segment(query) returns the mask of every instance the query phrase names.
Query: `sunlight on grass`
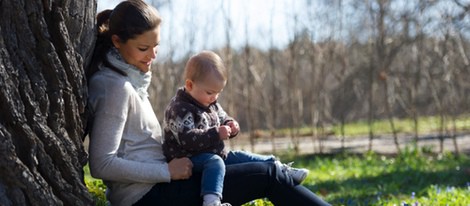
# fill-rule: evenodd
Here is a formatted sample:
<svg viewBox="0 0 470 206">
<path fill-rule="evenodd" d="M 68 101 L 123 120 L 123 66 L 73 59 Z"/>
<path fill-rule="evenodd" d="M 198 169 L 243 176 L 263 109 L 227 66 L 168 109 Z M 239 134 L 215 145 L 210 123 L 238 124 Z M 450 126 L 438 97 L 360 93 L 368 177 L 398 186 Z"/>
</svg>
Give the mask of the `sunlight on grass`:
<svg viewBox="0 0 470 206">
<path fill-rule="evenodd" d="M 420 117 L 418 120 L 418 133 L 422 135 L 437 132 L 440 130 L 441 119 L 436 116 L 431 116 L 429 117 Z M 367 120 L 362 120 L 354 122 L 346 123 L 344 126 L 344 132 L 347 137 L 362 136 L 368 135 L 369 131 L 369 126 Z M 300 136 L 310 136 L 313 132 L 318 133 L 334 134 L 336 136 L 341 136 L 341 129 L 339 124 L 337 124 L 323 127 L 323 131 L 316 127 L 314 132 L 311 126 L 302 127 L 297 130 Z M 414 134 L 414 121 L 411 119 L 394 119 L 394 121 L 396 132 L 403 134 Z M 381 134 L 391 134 L 392 130 L 388 119 L 384 119 L 380 120 L 375 120 L 372 125 L 372 130 Z M 455 129 L 458 131 L 466 131 L 470 130 L 470 115 L 463 115 L 455 119 Z M 278 136 L 289 136 L 291 129 L 277 129 L 274 133 Z M 445 125 L 446 125 L 445 129 L 449 130 L 453 130 L 454 126 L 451 119 L 446 119 Z M 270 132 L 260 130 L 258 132 L 266 135 L 270 135 Z"/>
<path fill-rule="evenodd" d="M 88 163 L 84 168 L 84 177 L 85 183 L 88 189 L 88 190 L 93 197 L 95 202 L 95 206 L 106 206 L 107 204 L 105 195 L 106 187 L 103 183 L 102 180 L 91 177 L 89 168 Z"/>
<path fill-rule="evenodd" d="M 439 131 L 440 127 L 440 121 L 441 121 L 439 117 L 420 117 L 418 120 L 418 133 L 425 134 Z M 369 131 L 369 126 L 367 121 L 357 121 L 359 122 L 349 123 L 345 125 L 345 132 L 347 136 L 351 136 L 368 135 Z M 395 128 L 398 133 L 413 134 L 414 132 L 414 121 L 411 119 L 394 119 Z M 374 121 L 372 126 L 374 131 L 380 131 L 380 134 L 388 134 L 392 133 L 389 121 L 386 119 Z M 455 126 L 457 131 L 468 130 L 470 129 L 470 123 L 468 115 L 457 118 L 455 122 Z M 340 125 L 336 125 L 331 128 L 335 135 L 340 135 Z M 447 120 L 446 125 L 446 129 L 450 130 L 454 127 L 450 120 Z"/>
<path fill-rule="evenodd" d="M 405 196 L 400 199 L 396 199 L 384 200 L 379 199 L 378 204 L 386 206 L 405 205 L 415 206 L 422 205 L 470 205 L 470 198 L 468 197 L 470 194 L 470 188 L 466 188 L 464 187 L 460 188 L 449 186 L 444 186 L 432 185 L 429 187 L 420 194 L 413 191 L 409 196 Z"/>
<path fill-rule="evenodd" d="M 368 153 L 361 155 L 343 154 L 319 156 L 315 155 L 296 156 L 288 152 L 280 155 L 283 162 L 295 161 L 295 167 L 304 167 L 310 169 L 311 173 L 303 184 L 321 197 L 334 205 L 417 205 L 466 205 L 470 205 L 470 159 L 467 155 L 455 156 L 450 153 L 438 154 L 432 154 L 430 148 L 422 147 L 419 151 L 406 148 L 399 156 L 386 156 L 373 153 Z M 106 205 L 105 194 L 106 187 L 101 180 L 95 179 L 90 176 L 88 166 L 85 166 L 85 182 L 90 192 L 94 197 L 98 206 Z M 436 132 L 440 129 L 441 120 L 437 117 L 421 117 L 418 122 L 420 135 Z M 348 137 L 368 135 L 369 127 L 366 121 L 345 124 L 345 132 Z M 414 122 L 410 119 L 398 119 L 394 122 L 398 132 L 402 134 L 414 134 Z M 458 131 L 468 131 L 470 127 L 470 118 L 466 115 L 456 119 L 454 128 Z M 374 131 L 380 131 L 380 134 L 392 133 L 388 120 L 376 120 L 373 125 Z M 273 204 L 265 199 L 258 199 L 245 204 L 244 206 L 272 206 Z M 339 136 L 340 126 L 325 127 L 323 132 Z M 305 127 L 297 130 L 301 135 L 311 135 L 313 130 L 309 127 Z M 285 129 L 276 130 L 276 135 L 286 135 L 293 130 Z M 454 127 L 454 122 L 446 121 L 446 128 L 450 130 Z M 270 134 L 269 132 L 260 131 L 261 133 Z"/>
<path fill-rule="evenodd" d="M 469 179 L 463 168 L 470 168 L 470 159 L 466 156 L 455 157 L 451 154 L 441 155 L 426 155 L 415 152 L 409 152 L 396 157 L 382 156 L 371 153 L 365 155 L 354 156 L 348 155 L 323 158 L 319 157 L 306 157 L 311 173 L 305 185 L 315 192 L 321 194 L 328 201 L 334 205 L 401 205 L 405 203 L 411 205 L 417 202 L 421 205 L 469 205 L 470 197 Z M 440 193 L 436 193 L 436 188 L 441 188 Z"/>
</svg>

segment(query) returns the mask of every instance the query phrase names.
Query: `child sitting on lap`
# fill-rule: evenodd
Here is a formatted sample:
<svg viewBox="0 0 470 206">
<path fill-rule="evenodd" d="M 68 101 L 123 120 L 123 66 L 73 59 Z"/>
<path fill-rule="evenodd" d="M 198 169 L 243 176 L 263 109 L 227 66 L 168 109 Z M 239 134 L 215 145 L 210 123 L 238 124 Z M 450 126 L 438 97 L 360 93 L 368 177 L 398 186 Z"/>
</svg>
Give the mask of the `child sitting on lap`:
<svg viewBox="0 0 470 206">
<path fill-rule="evenodd" d="M 236 120 L 229 116 L 217 102 L 217 98 L 225 86 L 227 81 L 228 72 L 219 56 L 212 51 L 203 51 L 190 58 L 185 67 L 184 80 L 184 86 L 178 90 L 165 111 L 164 126 L 164 137 L 163 150 L 168 162 L 174 158 L 189 157 L 193 163 L 193 171 L 202 172 L 201 194 L 203 198 L 203 206 L 228 206 L 230 203 L 221 203 L 223 184 L 225 173 L 225 165 L 257 161 L 274 161 L 299 184 L 307 177 L 309 170 L 293 168 L 288 165 L 280 163 L 273 155 L 262 155 L 241 151 L 225 151 L 223 141 L 236 136 L 240 130 L 239 125 Z"/>
</svg>

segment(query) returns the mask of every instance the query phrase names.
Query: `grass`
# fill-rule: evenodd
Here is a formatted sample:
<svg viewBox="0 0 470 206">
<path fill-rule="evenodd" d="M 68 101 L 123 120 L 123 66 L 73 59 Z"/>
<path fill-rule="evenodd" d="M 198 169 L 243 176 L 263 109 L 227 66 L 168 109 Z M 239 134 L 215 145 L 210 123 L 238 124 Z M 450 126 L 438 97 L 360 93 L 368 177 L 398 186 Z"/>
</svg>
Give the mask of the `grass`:
<svg viewBox="0 0 470 206">
<path fill-rule="evenodd" d="M 369 205 L 383 205 L 387 206 L 398 205 L 470 205 L 470 158 L 466 155 L 455 156 L 451 153 L 439 154 L 429 153 L 429 149 L 424 147 L 419 150 L 406 149 L 401 154 L 394 156 L 387 156 L 374 153 L 359 154 L 313 155 L 294 156 L 293 154 L 286 154 L 280 155 L 284 161 L 295 161 L 295 166 L 308 168 L 311 172 L 309 176 L 303 184 L 326 200 L 334 205 L 354 206 Z M 94 197 L 98 206 L 106 206 L 105 193 L 106 188 L 101 180 L 95 179 L 90 176 L 88 167 L 85 167 L 85 182 L 90 192 Z M 426 134 L 438 131 L 440 120 L 436 117 L 421 117 L 419 121 L 419 134 Z M 344 126 L 347 137 L 367 135 L 369 130 L 367 122 L 348 123 Z M 400 133 L 413 133 L 413 121 L 408 119 L 395 120 L 396 127 Z M 373 125 L 374 131 L 378 131 L 382 134 L 391 133 L 391 129 L 387 120 L 376 120 Z M 457 131 L 468 131 L 470 127 L 470 117 L 467 115 L 456 119 L 455 124 Z M 273 206 L 268 200 L 260 199 L 248 203 L 243 206 Z M 339 136 L 339 126 L 332 126 L 326 130 Z M 312 133 L 312 129 L 306 127 L 299 130 L 301 135 L 307 135 Z M 283 130 L 276 131 L 277 135 L 288 134 L 289 130 Z M 453 126 L 449 121 L 446 126 L 449 130 Z"/>
<path fill-rule="evenodd" d="M 299 165 L 309 168 L 311 172 L 304 185 L 316 193 L 320 194 L 323 198 L 334 205 L 451 205 L 470 205 L 470 159 L 467 155 L 455 156 L 449 153 L 441 155 L 428 154 L 420 152 L 408 150 L 397 156 L 385 156 L 372 153 L 361 155 L 342 154 L 333 156 L 317 156 L 313 155 L 296 158 Z"/>
<path fill-rule="evenodd" d="M 308 168 L 311 172 L 303 184 L 305 186 L 333 205 L 406 205 L 453 205 L 470 205 L 470 158 L 466 155 L 455 156 L 450 153 L 436 155 L 417 151 L 408 150 L 397 156 L 387 156 L 371 153 L 359 155 L 348 154 L 328 155 L 320 156 L 316 155 L 294 156 L 285 155 L 281 157 L 286 161 L 295 160 L 295 166 Z M 85 180 L 90 191 L 98 201 L 98 205 L 104 205 L 104 186 L 100 180 L 93 179 L 87 174 Z M 247 206 L 271 206 L 270 201 L 258 199 L 244 205 Z"/>
<path fill-rule="evenodd" d="M 440 118 L 436 116 L 430 116 L 428 117 L 420 117 L 418 120 L 418 132 L 420 135 L 440 131 Z M 345 134 L 347 137 L 362 136 L 368 135 L 369 131 L 368 121 L 362 120 L 361 121 L 351 122 L 344 125 Z M 412 119 L 394 119 L 395 128 L 398 133 L 407 134 L 414 134 L 414 123 Z M 375 120 L 372 125 L 374 132 L 380 134 L 388 134 L 393 133 L 388 119 L 382 119 L 380 120 Z M 456 118 L 455 121 L 455 129 L 458 131 L 468 131 L 470 128 L 470 116 L 467 114 Z M 324 133 L 332 134 L 337 136 L 341 136 L 341 129 L 339 124 L 324 127 Z M 312 127 L 303 127 L 298 130 L 300 136 L 308 136 L 312 134 Z M 275 132 L 277 136 L 288 136 L 290 131 L 287 129 L 281 129 Z M 445 129 L 452 131 L 454 126 L 450 119 L 447 119 L 445 125 Z M 259 131 L 259 133 L 266 135 L 270 134 L 268 131 Z"/>
<path fill-rule="evenodd" d="M 107 203 L 105 195 L 106 187 L 101 179 L 96 179 L 91 176 L 88 164 L 84 167 L 84 180 L 89 192 L 91 193 L 93 197 L 95 202 L 95 206 L 105 206 L 108 204 Z"/>
<path fill-rule="evenodd" d="M 423 134 L 439 131 L 440 127 L 440 121 L 441 121 L 439 117 L 432 116 L 430 117 L 420 117 L 418 120 L 418 133 Z M 345 125 L 345 133 L 352 136 L 367 135 L 369 131 L 369 127 L 367 121 L 360 121 L 353 123 L 349 123 Z M 414 133 L 414 123 L 412 119 L 394 119 L 395 129 L 400 133 L 406 133 L 410 134 Z M 384 119 L 382 120 L 378 120 L 373 123 L 373 127 L 376 133 L 378 131 L 381 133 L 392 133 L 392 130 L 390 126 L 389 120 Z M 457 131 L 468 130 L 470 127 L 470 118 L 467 116 L 461 116 L 463 117 L 456 118 L 455 125 Z M 339 125 L 335 125 L 332 129 L 336 135 L 340 135 L 340 130 Z M 445 125 L 446 129 L 451 130 L 453 127 L 452 122 L 448 121 Z"/>
</svg>

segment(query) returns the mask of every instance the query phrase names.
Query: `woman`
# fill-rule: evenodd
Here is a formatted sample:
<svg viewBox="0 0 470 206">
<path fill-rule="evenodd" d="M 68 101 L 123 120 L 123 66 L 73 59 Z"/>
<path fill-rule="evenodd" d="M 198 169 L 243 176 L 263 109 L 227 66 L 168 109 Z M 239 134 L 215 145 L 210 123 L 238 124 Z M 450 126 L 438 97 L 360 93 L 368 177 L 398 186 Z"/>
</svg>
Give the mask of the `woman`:
<svg viewBox="0 0 470 206">
<path fill-rule="evenodd" d="M 192 162 L 187 158 L 176 158 L 167 163 L 163 155 L 161 146 L 162 136 L 161 128 L 148 99 L 147 89 L 150 83 L 151 75 L 150 67 L 157 54 L 157 49 L 160 39 L 160 27 L 161 19 L 156 9 L 139 0 L 128 0 L 120 3 L 112 10 L 104 11 L 97 15 L 99 35 L 92 63 L 87 74 L 89 78 L 89 92 L 88 105 L 91 115 L 90 148 L 90 170 L 93 177 L 102 179 L 107 187 L 107 198 L 112 205 L 201 205 L 200 190 L 200 174 L 192 174 Z M 267 197 L 276 205 L 328 205 L 305 187 L 295 184 L 291 177 L 273 163 L 247 163 L 227 166 L 222 200 L 237 206 L 254 199 Z"/>
</svg>

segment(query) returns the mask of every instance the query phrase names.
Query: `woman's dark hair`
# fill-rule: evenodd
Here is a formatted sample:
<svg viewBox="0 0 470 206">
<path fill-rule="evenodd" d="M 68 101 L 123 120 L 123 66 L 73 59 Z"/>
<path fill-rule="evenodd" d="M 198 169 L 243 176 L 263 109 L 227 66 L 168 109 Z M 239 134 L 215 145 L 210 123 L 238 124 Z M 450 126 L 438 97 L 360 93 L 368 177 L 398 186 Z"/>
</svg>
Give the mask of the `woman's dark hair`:
<svg viewBox="0 0 470 206">
<path fill-rule="evenodd" d="M 148 5 L 141 0 L 128 0 L 120 3 L 112 10 L 105 10 L 99 13 L 96 18 L 97 22 L 98 35 L 91 61 L 85 72 L 87 81 L 89 80 L 93 74 L 97 71 L 100 64 L 105 63 L 109 67 L 110 66 L 106 58 L 106 53 L 113 45 L 111 39 L 111 35 L 117 35 L 121 42 L 125 43 L 130 39 L 134 38 L 138 35 L 142 34 L 147 31 L 157 28 L 161 22 L 161 18 L 157 10 L 153 7 Z M 88 104 L 84 115 L 87 122 L 84 130 L 83 139 L 90 132 L 93 124 L 93 118 L 89 109 Z M 127 74 L 116 69 L 116 71 L 123 75 Z"/>
<path fill-rule="evenodd" d="M 159 26 L 161 22 L 161 18 L 157 10 L 153 7 L 140 0 L 128 0 L 120 3 L 112 10 L 105 10 L 99 13 L 96 18 L 97 22 L 98 36 L 96 42 L 91 62 L 86 71 L 86 76 L 88 80 L 98 69 L 98 67 L 105 59 L 106 52 L 112 47 L 111 35 L 116 35 L 119 37 L 120 41 L 124 43 L 133 38 L 147 31 L 154 29 Z"/>
</svg>

